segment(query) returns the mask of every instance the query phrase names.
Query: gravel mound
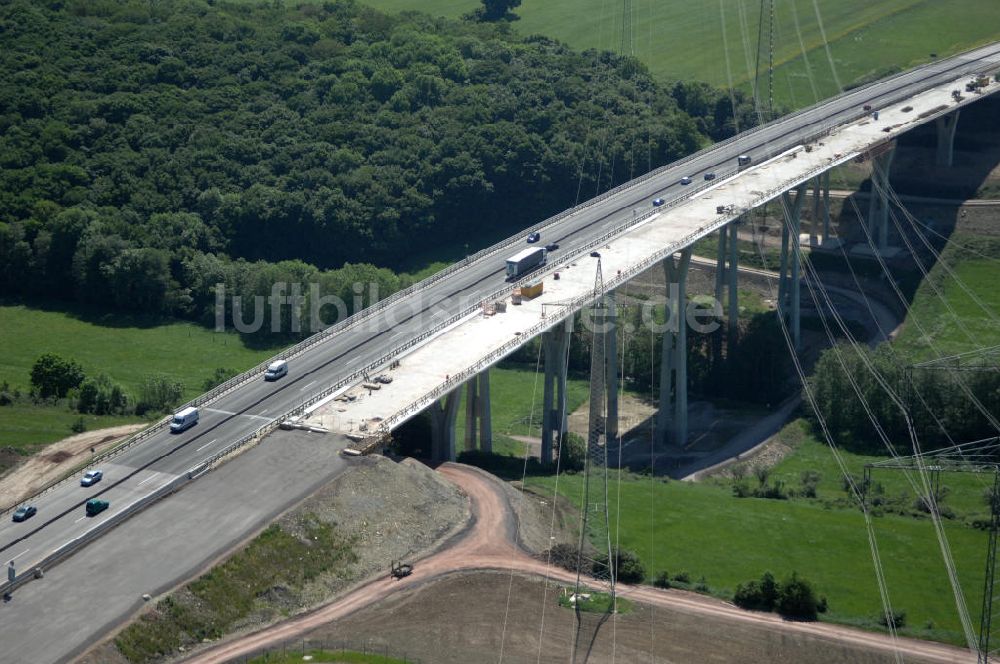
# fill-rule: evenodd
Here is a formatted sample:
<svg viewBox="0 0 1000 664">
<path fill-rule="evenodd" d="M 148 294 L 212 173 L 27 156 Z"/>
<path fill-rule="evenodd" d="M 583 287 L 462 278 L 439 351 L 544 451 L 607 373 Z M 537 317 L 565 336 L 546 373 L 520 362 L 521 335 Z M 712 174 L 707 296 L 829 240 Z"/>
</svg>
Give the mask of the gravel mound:
<svg viewBox="0 0 1000 664">
<path fill-rule="evenodd" d="M 502 485 L 509 504 L 517 518 L 518 526 L 518 544 L 530 554 L 537 556 L 543 555 L 553 546 L 561 543 L 576 546 L 578 542 L 579 511 L 562 497 L 557 498 L 553 507 L 553 496 L 536 493 L 529 489 L 522 492 L 520 482 L 508 483 L 495 478 L 497 483 Z"/>
<path fill-rule="evenodd" d="M 408 560 L 427 553 L 450 533 L 465 524 L 470 514 L 467 498 L 453 485 L 427 466 L 408 458 L 399 462 L 378 455 L 360 458 L 357 467 L 333 481 L 296 508 L 296 512 L 314 514 L 323 521 L 335 524 L 343 536 L 353 539 L 356 561 L 336 573 L 317 580 L 304 590 L 303 598 L 309 604 L 329 600 L 332 594 L 360 580 L 381 572 L 387 573 L 393 560 Z"/>
</svg>

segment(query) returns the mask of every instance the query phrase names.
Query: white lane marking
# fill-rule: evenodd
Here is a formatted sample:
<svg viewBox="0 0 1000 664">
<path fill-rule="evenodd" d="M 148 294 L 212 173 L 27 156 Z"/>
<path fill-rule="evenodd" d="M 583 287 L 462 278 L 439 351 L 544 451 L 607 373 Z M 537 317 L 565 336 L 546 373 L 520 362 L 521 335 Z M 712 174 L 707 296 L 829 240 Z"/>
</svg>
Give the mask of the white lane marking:
<svg viewBox="0 0 1000 664">
<path fill-rule="evenodd" d="M 218 439 L 216 438 L 207 443 L 201 447 L 197 448 L 196 452 L 197 451 L 200 451 L 211 445 L 217 441 Z"/>
<path fill-rule="evenodd" d="M 358 355 L 348 359 L 345 364 L 351 364 L 357 360 L 362 356 Z"/>
<path fill-rule="evenodd" d="M 85 516 L 79 518 L 73 523 L 78 523 L 83 520 L 87 518 L 86 514 Z"/>
<path fill-rule="evenodd" d="M 146 483 L 154 479 L 154 478 L 158 475 L 154 474 L 138 483 L 137 486 L 141 486 Z"/>
<path fill-rule="evenodd" d="M 265 410 L 260 411 L 260 413 L 254 417 L 258 417 L 262 416 L 266 414 L 268 409 L 263 409 Z"/>
<path fill-rule="evenodd" d="M 212 412 L 232 416 L 236 415 L 238 413 L 218 409 L 210 408 L 204 408 L 205 411 Z"/>
<path fill-rule="evenodd" d="M 300 387 L 300 391 L 303 391 L 313 385 L 318 381 L 314 380 L 309 383 L 301 388 Z"/>
<path fill-rule="evenodd" d="M 11 557 L 10 562 L 12 562 L 18 558 L 19 557 L 30 551 L 30 548 L 29 548 L 16 555 L 12 558 Z"/>
</svg>

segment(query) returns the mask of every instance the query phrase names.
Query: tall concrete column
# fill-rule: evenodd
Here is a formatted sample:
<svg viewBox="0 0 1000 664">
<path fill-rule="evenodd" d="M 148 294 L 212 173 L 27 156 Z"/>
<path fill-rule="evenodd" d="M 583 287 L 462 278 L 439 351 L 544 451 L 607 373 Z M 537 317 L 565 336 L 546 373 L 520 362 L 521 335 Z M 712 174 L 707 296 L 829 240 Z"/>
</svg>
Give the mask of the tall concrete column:
<svg viewBox="0 0 1000 664">
<path fill-rule="evenodd" d="M 726 225 L 719 230 L 717 257 L 717 262 L 715 278 L 715 299 L 721 304 L 723 297 L 724 284 L 725 284 L 727 252 L 727 243 L 728 231 Z"/>
<path fill-rule="evenodd" d="M 888 198 L 889 176 L 895 152 L 895 149 L 889 149 L 872 158 L 871 190 L 868 223 L 869 231 L 877 237 L 878 251 L 883 252 L 888 248 L 888 225 L 889 203 Z"/>
<path fill-rule="evenodd" d="M 954 111 L 936 119 L 937 137 L 936 165 L 944 167 L 951 167 L 953 164 L 954 149 L 953 148 L 955 135 L 959 118 L 959 110 Z"/>
<path fill-rule="evenodd" d="M 813 207 L 812 216 L 810 221 L 809 234 L 810 247 L 815 247 L 818 243 L 818 237 L 817 232 L 819 224 L 821 203 L 822 175 L 818 175 L 814 178 L 813 185 Z"/>
<path fill-rule="evenodd" d="M 737 332 L 739 315 L 737 282 L 738 274 L 738 229 L 748 217 L 744 215 L 729 225 L 729 260 L 727 276 L 728 282 L 728 323 L 730 344 L 734 340 Z M 686 271 L 684 276 L 686 280 Z"/>
<path fill-rule="evenodd" d="M 465 407 L 466 414 L 465 421 L 465 450 L 470 451 L 475 450 L 477 446 L 477 432 L 478 392 L 478 375 L 470 379 L 466 384 Z"/>
<path fill-rule="evenodd" d="M 659 406 L 656 417 L 655 430 L 656 438 L 665 445 L 670 439 L 668 432 L 673 421 L 674 397 L 673 391 L 674 385 L 675 366 L 677 359 L 675 348 L 677 339 L 677 322 L 680 317 L 678 267 L 673 254 L 662 260 L 666 288 L 665 323 L 661 344 L 661 363 L 659 381 Z M 720 243 L 727 237 L 728 231 L 724 226 L 721 230 Z"/>
<path fill-rule="evenodd" d="M 607 418 L 605 427 L 606 433 L 606 439 L 609 443 L 618 437 L 618 407 L 619 395 L 618 382 L 619 372 L 617 334 L 617 312 L 616 299 L 613 292 L 609 292 L 605 295 L 606 309 L 607 336 L 606 351 L 606 394 L 607 404 L 606 408 Z"/>
<path fill-rule="evenodd" d="M 431 417 L 432 439 L 432 447 L 431 452 L 432 460 L 439 461 L 454 461 L 456 457 L 455 430 L 459 401 L 459 390 L 455 389 L 443 399 L 431 405 L 429 409 Z"/>
<path fill-rule="evenodd" d="M 492 453 L 492 434 L 491 411 L 489 369 L 486 369 L 479 373 L 478 378 L 479 385 L 478 390 L 477 408 L 480 428 L 480 448 L 483 453 Z"/>
<path fill-rule="evenodd" d="M 800 339 L 800 246 L 799 241 L 800 217 L 806 194 L 807 184 L 803 183 L 797 188 L 794 200 L 789 192 L 782 193 L 782 208 L 784 216 L 781 267 L 779 282 L 778 315 L 788 316 L 795 348 L 799 349 Z M 786 277 L 790 267 L 791 275 Z M 785 288 L 780 288 L 783 282 Z"/>
<path fill-rule="evenodd" d="M 566 388 L 569 346 L 573 320 L 571 316 L 566 321 L 543 333 L 542 339 L 544 354 L 544 373 L 542 435 L 540 454 L 540 462 L 545 464 L 553 462 L 553 439 L 560 441 L 566 432 L 568 416 L 566 402 Z"/>
<path fill-rule="evenodd" d="M 657 416 L 657 435 L 665 443 L 669 441 L 678 446 L 686 444 L 688 429 L 686 330 L 686 282 L 692 251 L 689 246 L 681 252 L 678 260 L 671 256 L 664 260 L 668 296 L 666 329 L 663 336 L 660 381 L 660 401 Z"/>
<path fill-rule="evenodd" d="M 789 246 L 789 229 L 787 223 L 783 223 L 782 227 L 779 276 L 777 307 L 780 316 L 786 307 L 787 292 L 788 250 Z M 782 193 L 783 205 L 783 209 L 788 207 L 789 203 L 786 199 L 787 194 Z"/>
<path fill-rule="evenodd" d="M 800 290 L 801 282 L 800 273 L 801 245 L 799 241 L 800 231 L 800 216 L 796 214 L 794 220 L 794 225 L 790 230 L 793 241 L 792 245 L 793 251 L 791 258 L 790 293 L 790 305 L 791 323 L 793 342 L 795 350 L 799 350 L 800 346 Z"/>
<path fill-rule="evenodd" d="M 830 171 L 826 170 L 822 176 L 823 180 L 823 233 L 822 240 L 824 244 L 830 238 L 830 224 L 831 220 L 830 205 Z"/>
</svg>

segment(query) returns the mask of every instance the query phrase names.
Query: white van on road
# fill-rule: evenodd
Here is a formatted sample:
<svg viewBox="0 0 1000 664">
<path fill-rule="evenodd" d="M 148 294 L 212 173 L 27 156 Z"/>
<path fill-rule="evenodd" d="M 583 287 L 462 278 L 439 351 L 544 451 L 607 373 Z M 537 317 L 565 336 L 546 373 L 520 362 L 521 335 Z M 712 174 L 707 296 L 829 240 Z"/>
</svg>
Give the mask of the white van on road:
<svg viewBox="0 0 1000 664">
<path fill-rule="evenodd" d="M 199 412 L 197 408 L 193 407 L 188 407 L 176 413 L 170 423 L 170 431 L 173 433 L 179 433 L 193 426 L 198 422 L 199 416 Z"/>
<path fill-rule="evenodd" d="M 265 380 L 271 381 L 276 380 L 286 375 L 288 371 L 288 364 L 286 360 L 277 360 L 268 365 L 265 371 L 264 376 Z"/>
</svg>

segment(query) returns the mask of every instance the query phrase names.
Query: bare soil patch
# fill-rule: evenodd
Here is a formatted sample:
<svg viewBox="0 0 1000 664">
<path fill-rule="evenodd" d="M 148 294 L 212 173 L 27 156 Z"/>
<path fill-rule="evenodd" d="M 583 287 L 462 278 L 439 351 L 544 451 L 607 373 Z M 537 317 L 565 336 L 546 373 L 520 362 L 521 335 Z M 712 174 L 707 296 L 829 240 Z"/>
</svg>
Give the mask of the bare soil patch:
<svg viewBox="0 0 1000 664">
<path fill-rule="evenodd" d="M 101 452 L 147 425 L 141 423 L 120 426 L 81 433 L 46 446 L 44 451 L 27 458 L 4 474 L 0 483 L 0 506 L 6 506 L 20 501 L 32 495 L 49 483 L 60 478 L 75 467 L 85 464 L 93 455 Z"/>
<path fill-rule="evenodd" d="M 484 571 L 458 574 L 395 595 L 304 636 L 309 644 L 344 642 L 367 643 L 377 649 L 381 645 L 426 663 L 449 664 L 496 661 L 499 652 L 503 652 L 503 661 L 563 664 L 567 662 L 695 662 L 702 661 L 755 663 L 806 662 L 835 664 L 892 662 L 893 656 L 818 638 L 676 610 L 634 603 L 631 613 L 612 617 L 583 613 L 579 640 L 576 636 L 576 614 L 558 605 L 558 597 L 565 585 L 509 573 Z M 908 656 L 907 661 L 926 661 Z"/>
</svg>

